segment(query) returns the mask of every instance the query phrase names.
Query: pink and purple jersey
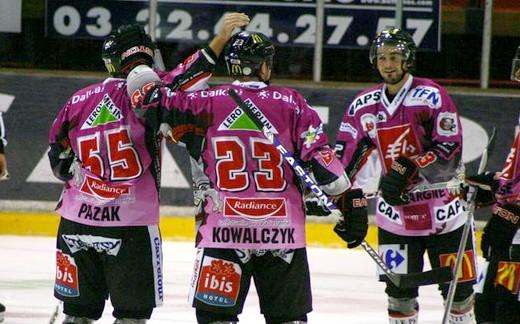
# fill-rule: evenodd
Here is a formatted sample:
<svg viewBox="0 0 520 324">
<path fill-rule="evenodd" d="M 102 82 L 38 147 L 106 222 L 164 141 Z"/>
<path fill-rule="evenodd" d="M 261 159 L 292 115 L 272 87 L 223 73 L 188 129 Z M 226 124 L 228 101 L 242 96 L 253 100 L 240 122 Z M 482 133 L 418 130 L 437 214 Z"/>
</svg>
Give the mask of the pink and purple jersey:
<svg viewBox="0 0 520 324">
<path fill-rule="evenodd" d="M 159 223 L 160 143 L 153 130 L 147 129 L 144 120 L 137 117 L 132 108 L 124 79 L 107 78 L 104 82 L 95 84 L 76 92 L 60 111 L 50 130 L 49 141 L 51 145 L 62 138 L 67 138 L 79 162 L 73 179 L 66 181 L 57 210 L 62 217 L 78 223 L 100 227 L 153 225 Z M 208 47 L 196 52 L 170 72 L 159 72 L 162 82 L 172 88 L 189 91 L 204 87 L 212 72 L 216 57 Z"/>
<path fill-rule="evenodd" d="M 380 84 L 363 91 L 355 97 L 346 109 L 337 137 L 336 152 L 347 169 L 359 159 L 356 163 L 366 164 L 371 153 L 376 151 L 382 170 L 384 175 L 394 160 L 403 155 L 415 161 L 418 166 L 423 180 L 431 183 L 447 181 L 454 177 L 460 165 L 462 149 L 462 131 L 458 111 L 444 88 L 428 79 L 417 78 L 410 76 L 401 89 L 392 100 L 388 100 L 385 84 Z M 445 190 L 410 193 L 410 203 L 402 206 L 392 206 L 379 197 L 376 207 L 376 222 L 379 227 L 396 234 L 418 236 L 450 232 L 461 226 L 465 220 L 465 203 L 462 198 Z M 352 179 L 362 183 L 372 182 L 371 179 Z M 363 145 L 366 147 L 360 155 L 358 147 Z M 362 177 L 362 172 L 358 172 L 355 176 Z"/>
<path fill-rule="evenodd" d="M 159 200 L 155 177 L 152 171 L 152 159 L 147 147 L 144 122 L 138 119 L 131 107 L 129 98 L 126 92 L 126 82 L 122 79 L 110 78 L 101 83 L 94 84 L 75 93 L 61 110 L 52 126 L 48 140 L 53 143 L 59 133 L 66 129 L 72 150 L 76 154 L 81 166 L 73 179 L 66 182 L 57 211 L 62 217 L 78 223 L 96 226 L 136 226 L 158 224 L 159 216 Z"/>
<path fill-rule="evenodd" d="M 502 170 L 499 174 L 499 186 L 495 195 L 498 207 L 508 204 L 512 204 L 520 206 L 520 115 L 519 117 L 519 126 L 516 127 L 514 140 L 510 151 L 503 166 Z M 513 240 L 513 244 L 520 244 L 520 230 L 518 230 Z"/>
<path fill-rule="evenodd" d="M 161 88 L 161 106 L 167 109 L 174 138 L 183 138 L 188 133 L 196 135 L 201 141 L 187 140 L 188 150 L 193 157 L 202 159 L 205 173 L 217 195 L 206 199 L 197 236 L 197 247 L 227 248 L 286 249 L 305 247 L 305 215 L 300 184 L 290 165 L 284 162 L 281 155 L 249 118 L 228 95 L 228 89 L 235 89 L 244 101 L 251 107 L 262 122 L 277 136 L 284 146 L 303 162 L 316 161 L 337 177 L 343 174 L 343 168 L 328 145 L 328 140 L 318 115 L 298 92 L 292 89 L 270 86 L 260 82 L 234 83 L 230 85 L 220 86 L 192 93 L 180 93 Z M 199 154 L 193 148 L 198 146 Z"/>
</svg>

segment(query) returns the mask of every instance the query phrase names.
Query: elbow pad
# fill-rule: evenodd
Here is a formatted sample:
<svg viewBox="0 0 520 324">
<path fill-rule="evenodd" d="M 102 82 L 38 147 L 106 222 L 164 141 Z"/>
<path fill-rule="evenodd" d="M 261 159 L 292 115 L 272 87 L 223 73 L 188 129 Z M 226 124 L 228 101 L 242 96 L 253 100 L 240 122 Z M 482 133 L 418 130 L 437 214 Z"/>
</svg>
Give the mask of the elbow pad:
<svg viewBox="0 0 520 324">
<path fill-rule="evenodd" d="M 48 155 L 52 171 L 55 176 L 62 181 L 66 181 L 70 180 L 73 176 L 72 172 L 69 172 L 75 156 L 71 150 L 69 153 L 64 153 L 67 151 L 63 151 L 61 145 L 54 143 L 50 145 L 50 149 Z"/>
</svg>

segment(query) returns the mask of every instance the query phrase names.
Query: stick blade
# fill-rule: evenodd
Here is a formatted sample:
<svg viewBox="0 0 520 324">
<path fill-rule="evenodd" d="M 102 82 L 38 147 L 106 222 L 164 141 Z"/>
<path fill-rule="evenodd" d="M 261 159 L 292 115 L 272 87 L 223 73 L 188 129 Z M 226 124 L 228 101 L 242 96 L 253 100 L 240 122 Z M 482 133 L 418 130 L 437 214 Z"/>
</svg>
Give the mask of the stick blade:
<svg viewBox="0 0 520 324">
<path fill-rule="evenodd" d="M 412 288 L 422 286 L 442 283 L 451 281 L 453 279 L 453 275 L 452 271 L 450 267 L 440 267 L 427 271 L 423 272 L 413 273 L 402 275 L 399 288 Z"/>
</svg>

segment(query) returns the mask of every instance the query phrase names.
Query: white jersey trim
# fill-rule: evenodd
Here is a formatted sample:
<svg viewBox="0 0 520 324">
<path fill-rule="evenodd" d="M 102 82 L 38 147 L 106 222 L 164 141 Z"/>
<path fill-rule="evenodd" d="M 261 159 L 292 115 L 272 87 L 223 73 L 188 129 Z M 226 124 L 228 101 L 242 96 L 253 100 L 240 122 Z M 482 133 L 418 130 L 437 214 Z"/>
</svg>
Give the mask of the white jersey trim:
<svg viewBox="0 0 520 324">
<path fill-rule="evenodd" d="M 412 75 L 409 75 L 408 80 L 404 84 L 397 94 L 394 98 L 392 102 L 389 101 L 386 94 L 387 85 L 384 83 L 381 95 L 381 101 L 384 107 L 389 114 L 389 115 L 393 115 L 402 103 L 409 91 L 414 78 Z"/>
</svg>

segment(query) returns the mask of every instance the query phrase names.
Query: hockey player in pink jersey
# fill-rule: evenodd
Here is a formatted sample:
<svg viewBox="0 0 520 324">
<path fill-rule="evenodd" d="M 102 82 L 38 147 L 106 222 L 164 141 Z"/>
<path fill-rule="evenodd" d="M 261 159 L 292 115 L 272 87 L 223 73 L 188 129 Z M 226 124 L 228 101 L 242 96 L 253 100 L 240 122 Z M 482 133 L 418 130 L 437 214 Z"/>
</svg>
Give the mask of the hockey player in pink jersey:
<svg viewBox="0 0 520 324">
<path fill-rule="evenodd" d="M 481 243 L 481 249 L 484 257 L 487 261 L 483 269 L 483 278 L 477 288 L 475 311 L 476 321 L 480 324 L 492 323 L 509 324 L 520 323 L 520 229 L 520 114 L 517 128 L 516 126 L 512 147 L 500 172 L 489 172 L 467 178 L 468 183 L 477 186 L 477 202 L 479 206 L 493 205 L 491 217 L 484 228 Z M 511 79 L 520 82 L 520 45 L 512 65 Z"/>
<path fill-rule="evenodd" d="M 336 151 L 356 188 L 360 184 L 370 182 L 363 170 L 374 155 L 381 168 L 380 194 L 376 204 L 376 221 L 378 228 L 379 252 L 390 268 L 397 273 L 419 272 L 423 270 L 423 256 L 426 251 L 433 268 L 454 265 L 466 215 L 464 198 L 445 190 L 434 190 L 422 192 L 410 192 L 411 188 L 420 183 L 433 183 L 446 181 L 456 176 L 461 164 L 462 142 L 462 129 L 457 109 L 445 89 L 429 79 L 419 78 L 412 75 L 415 62 L 416 45 L 410 35 L 396 27 L 382 30 L 374 39 L 370 49 L 370 61 L 384 82 L 358 93 L 346 108 L 337 136 Z M 469 238 L 465 251 L 463 273 L 459 279 L 449 323 L 472 323 L 473 295 L 472 285 L 475 279 L 474 251 Z M 390 324 L 411 324 L 417 322 L 419 307 L 417 300 L 418 288 L 399 289 L 387 281 L 388 313 Z M 440 284 L 443 298 L 447 296 L 449 283 Z"/>
<path fill-rule="evenodd" d="M 197 160 L 201 157 L 211 188 L 217 193 L 205 199 L 198 221 L 196 243 L 198 249 L 191 286 L 190 296 L 195 308 L 198 323 L 237 323 L 253 277 L 259 297 L 261 312 L 269 324 L 306 323 L 308 314 L 312 309 L 310 282 L 305 245 L 305 216 L 302 197 L 302 189 L 292 168 L 244 112 L 227 94 L 230 89 L 235 90 L 260 119 L 295 156 L 310 167 L 316 179 L 326 193 L 333 196 L 340 196 L 338 205 L 347 216 L 335 226 L 335 231 L 352 247 L 359 245 L 365 236 L 367 228 L 366 203 L 360 190 L 352 191 L 342 166 L 329 145 L 318 115 L 294 89 L 269 85 L 273 66 L 274 47 L 269 39 L 261 33 L 241 32 L 232 37 L 224 51 L 228 72 L 236 80 L 230 85 L 224 85 L 193 93 L 176 93 L 164 88 L 156 88 L 148 92 L 140 109 L 146 109 L 145 116 L 160 114 L 170 127 L 169 137 L 186 142 L 189 153 Z M 131 74 L 127 84 L 132 85 Z"/>
<path fill-rule="evenodd" d="M 56 210 L 61 216 L 57 239 L 55 297 L 64 302 L 65 324 L 91 323 L 101 317 L 108 296 L 114 308 L 115 323 L 145 323 L 155 308 L 163 303 L 162 245 L 159 229 L 159 186 L 160 182 L 159 139 L 133 111 L 127 89 L 125 76 L 136 65 L 153 65 L 155 45 L 140 25 L 121 26 L 105 40 L 101 54 L 111 77 L 76 92 L 60 111 L 51 128 L 49 138 L 50 150 L 48 155 L 54 175 L 66 182 Z M 170 73 L 160 73 L 163 82 L 172 88 L 187 90 L 206 80 L 211 73 L 216 60 L 234 29 L 248 23 L 248 17 L 242 14 L 234 14 L 235 19 L 227 19 L 219 33 L 207 47 L 197 52 Z"/>
</svg>

